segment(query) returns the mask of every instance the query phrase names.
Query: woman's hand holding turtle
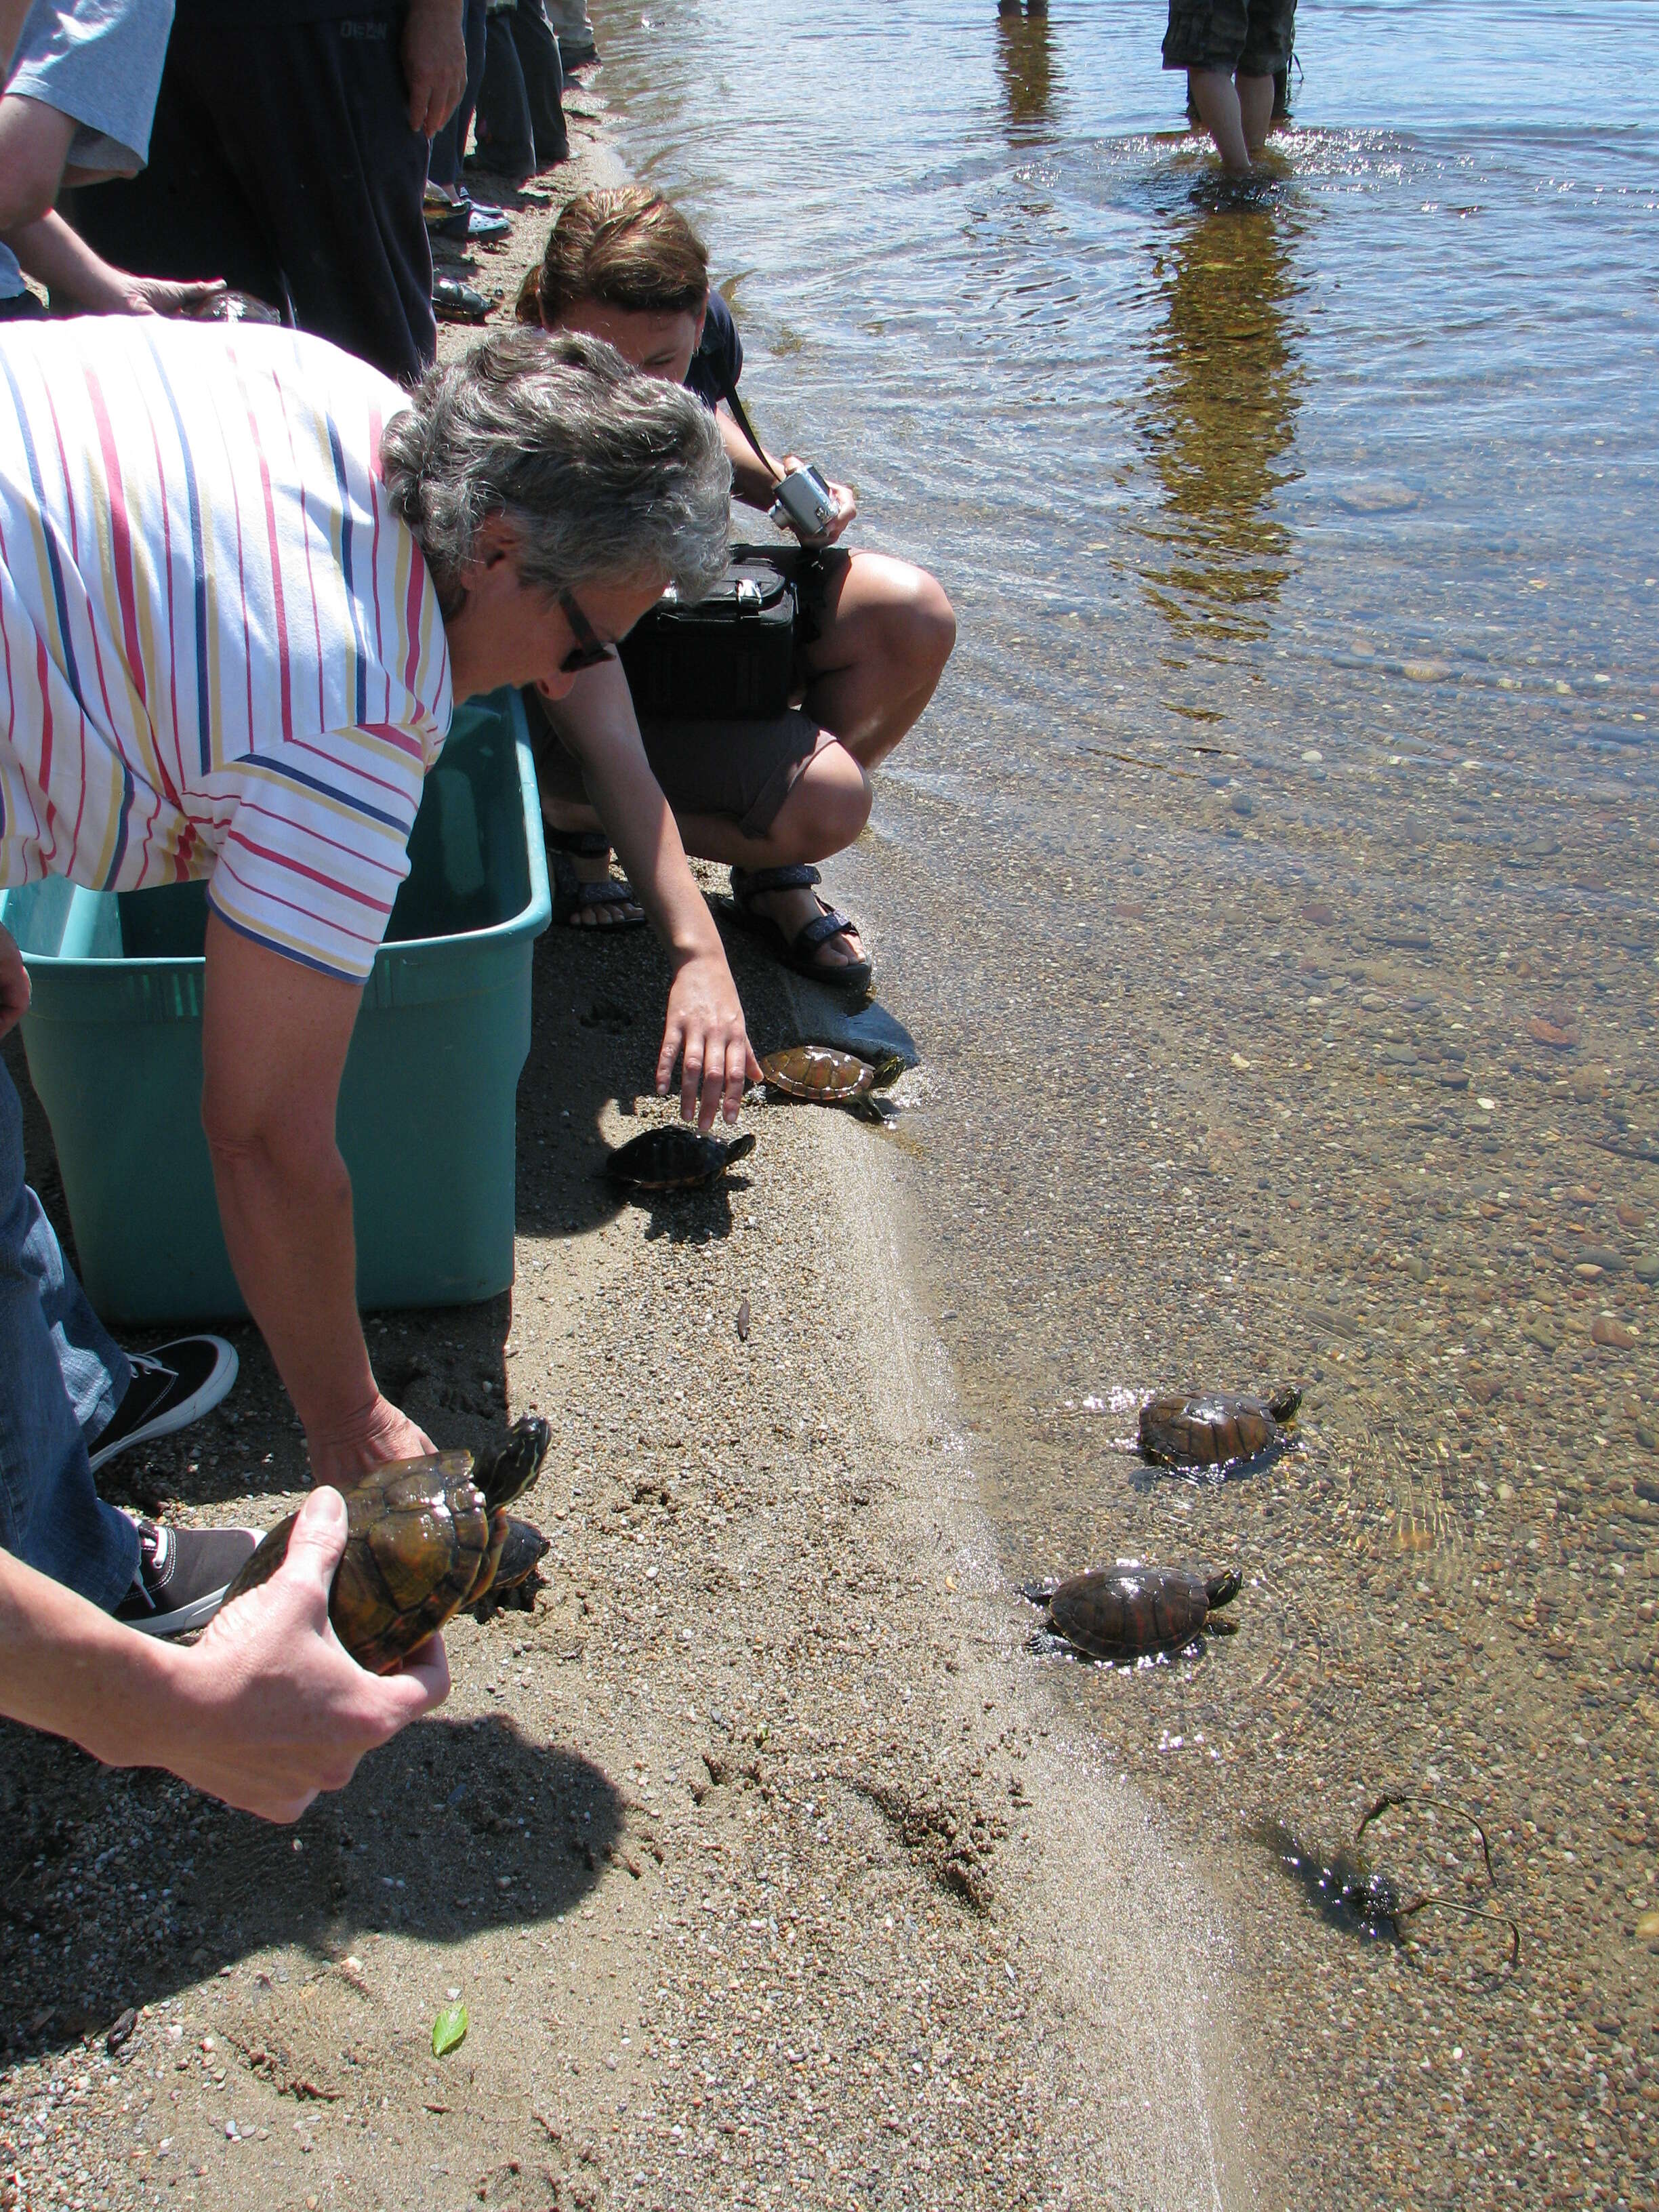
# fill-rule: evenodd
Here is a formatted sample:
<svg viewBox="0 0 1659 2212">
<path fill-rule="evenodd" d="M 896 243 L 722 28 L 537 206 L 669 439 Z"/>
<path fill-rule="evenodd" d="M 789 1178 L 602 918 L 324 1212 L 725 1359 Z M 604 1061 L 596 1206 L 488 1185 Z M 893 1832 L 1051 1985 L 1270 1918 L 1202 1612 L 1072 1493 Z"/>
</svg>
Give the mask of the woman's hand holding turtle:
<svg viewBox="0 0 1659 2212">
<path fill-rule="evenodd" d="M 677 968 L 670 990 L 665 1032 L 656 1070 L 657 1095 L 668 1095 L 676 1060 L 681 1061 L 681 1116 L 707 1133 L 722 1110 L 727 1122 L 735 1122 L 747 1084 L 760 1079 L 761 1069 L 749 1041 L 741 1004 L 723 952 L 717 949 L 707 954 L 691 954 Z"/>
<path fill-rule="evenodd" d="M 447 1698 L 450 1679 L 441 1638 L 430 1638 L 395 1673 L 379 1677 L 360 1668 L 340 1645 L 327 1616 L 331 1580 L 347 1538 L 347 1513 L 337 1491 L 314 1491 L 297 1517 L 283 1566 L 267 1581 L 218 1613 L 194 1648 L 169 1647 L 165 1654 L 171 1694 L 155 1702 L 155 1738 L 140 1754 L 228 1804 L 271 1821 L 297 1820 L 319 1792 L 344 1787 L 362 1758 Z"/>
</svg>

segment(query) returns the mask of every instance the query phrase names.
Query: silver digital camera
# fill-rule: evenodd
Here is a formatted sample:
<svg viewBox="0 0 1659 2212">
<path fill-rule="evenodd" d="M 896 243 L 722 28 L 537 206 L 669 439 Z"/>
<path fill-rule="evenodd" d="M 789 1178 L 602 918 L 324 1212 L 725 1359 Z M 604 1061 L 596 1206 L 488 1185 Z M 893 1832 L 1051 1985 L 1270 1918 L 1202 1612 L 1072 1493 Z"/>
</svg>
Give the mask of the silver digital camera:
<svg viewBox="0 0 1659 2212">
<path fill-rule="evenodd" d="M 808 465 L 793 471 L 776 486 L 776 498 L 769 517 L 779 526 L 787 528 L 803 541 L 823 536 L 833 522 L 836 513 L 836 499 L 825 478 L 815 466 Z"/>
</svg>

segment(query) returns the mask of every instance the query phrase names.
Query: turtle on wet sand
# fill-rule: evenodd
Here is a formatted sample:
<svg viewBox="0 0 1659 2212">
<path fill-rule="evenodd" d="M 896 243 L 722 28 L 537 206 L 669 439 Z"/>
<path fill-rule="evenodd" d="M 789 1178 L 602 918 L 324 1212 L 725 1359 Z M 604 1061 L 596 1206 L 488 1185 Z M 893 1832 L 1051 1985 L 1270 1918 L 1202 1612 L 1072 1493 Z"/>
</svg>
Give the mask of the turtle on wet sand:
<svg viewBox="0 0 1659 2212">
<path fill-rule="evenodd" d="M 873 1094 L 894 1080 L 903 1071 L 904 1061 L 896 1054 L 884 1057 L 873 1064 L 834 1047 L 807 1043 L 783 1048 L 767 1054 L 761 1062 L 763 1080 L 773 1095 L 817 1104 L 842 1106 L 866 1119 L 883 1121 L 887 1116 Z"/>
<path fill-rule="evenodd" d="M 492 1452 L 448 1451 L 385 1463 L 345 1492 L 349 1536 L 330 1591 L 329 1618 L 346 1651 L 370 1673 L 386 1674 L 463 1607 L 476 1605 L 489 1594 L 510 1534 L 507 1506 L 534 1481 L 551 1439 L 547 1421 L 531 1414 L 514 1424 L 502 1443 Z M 268 1533 L 227 1590 L 226 1606 L 267 1580 L 283 1562 L 296 1516 L 290 1515 Z M 520 1578 L 535 1565 L 535 1552 Z"/>
<path fill-rule="evenodd" d="M 1218 1476 L 1257 1472 L 1275 1459 L 1289 1445 L 1288 1425 L 1294 1420 L 1302 1401 L 1300 1389 L 1284 1388 L 1267 1400 L 1246 1394 L 1203 1393 L 1155 1397 L 1142 1407 L 1139 1419 L 1139 1445 L 1143 1456 L 1151 1463 L 1180 1470 L 1204 1469 Z"/>
<path fill-rule="evenodd" d="M 1232 1632 L 1237 1624 L 1213 1617 L 1239 1593 L 1242 1579 L 1237 1570 L 1205 1577 L 1186 1571 L 1121 1563 L 1112 1568 L 1091 1568 L 1057 1583 L 1029 1586 L 1021 1594 L 1048 1608 L 1047 1627 L 1086 1657 L 1121 1661 L 1183 1649 L 1203 1632 Z"/>
<path fill-rule="evenodd" d="M 755 1149 L 754 1133 L 746 1132 L 729 1140 L 700 1133 L 681 1123 L 672 1122 L 644 1132 L 610 1154 L 605 1165 L 607 1176 L 623 1188 L 653 1191 L 686 1189 L 709 1183 Z"/>
</svg>

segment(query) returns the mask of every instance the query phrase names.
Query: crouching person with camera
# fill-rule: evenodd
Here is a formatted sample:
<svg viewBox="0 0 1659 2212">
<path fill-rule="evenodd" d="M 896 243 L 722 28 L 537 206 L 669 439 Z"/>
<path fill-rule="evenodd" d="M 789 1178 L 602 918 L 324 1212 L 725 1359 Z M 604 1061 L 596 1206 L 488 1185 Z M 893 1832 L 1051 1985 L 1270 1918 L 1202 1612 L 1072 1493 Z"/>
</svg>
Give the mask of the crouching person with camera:
<svg viewBox="0 0 1659 2212">
<path fill-rule="evenodd" d="M 908 562 L 838 544 L 857 512 L 854 495 L 792 455 L 778 460 L 759 444 L 737 393 L 743 351 L 729 307 L 709 287 L 707 252 L 687 221 L 654 191 L 632 186 L 585 193 L 567 204 L 519 297 L 520 320 L 605 337 L 641 370 L 684 385 L 715 413 L 739 498 L 794 534 L 795 546 L 738 548 L 725 587 L 697 610 L 696 636 L 678 636 L 672 609 L 643 624 L 623 653 L 648 760 L 690 854 L 731 865 L 734 906 L 793 969 L 857 995 L 869 988 L 872 967 L 855 924 L 818 899 L 814 865 L 856 841 L 872 809 L 872 774 L 923 713 L 955 643 L 955 614 L 936 579 Z M 552 743 L 540 748 L 543 804 L 566 918 L 580 927 L 617 927 L 641 919 L 629 887 L 610 876 L 610 829 L 568 749 Z M 768 641 L 775 611 L 786 631 L 780 667 Z"/>
</svg>

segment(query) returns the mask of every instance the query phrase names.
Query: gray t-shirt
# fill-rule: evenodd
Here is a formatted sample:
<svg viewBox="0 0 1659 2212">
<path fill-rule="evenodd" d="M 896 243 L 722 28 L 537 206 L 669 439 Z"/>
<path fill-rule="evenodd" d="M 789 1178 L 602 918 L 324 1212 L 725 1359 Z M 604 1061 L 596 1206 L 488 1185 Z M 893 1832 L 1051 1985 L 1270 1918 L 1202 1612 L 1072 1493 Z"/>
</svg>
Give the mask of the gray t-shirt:
<svg viewBox="0 0 1659 2212">
<path fill-rule="evenodd" d="M 33 99 L 72 118 L 78 125 L 66 159 L 68 167 L 133 175 L 143 167 L 173 17 L 174 0 L 35 0 L 21 31 L 5 94 Z M 21 273 L 10 251 L 0 244 L 0 298 L 12 297 L 24 289 Z"/>
</svg>

